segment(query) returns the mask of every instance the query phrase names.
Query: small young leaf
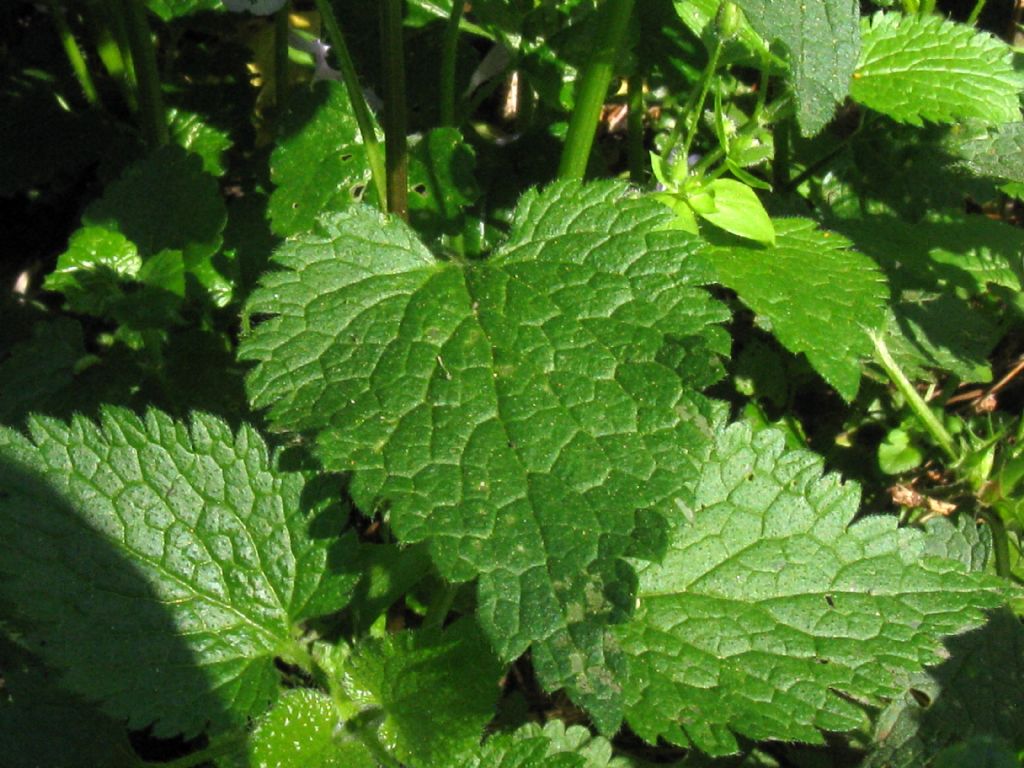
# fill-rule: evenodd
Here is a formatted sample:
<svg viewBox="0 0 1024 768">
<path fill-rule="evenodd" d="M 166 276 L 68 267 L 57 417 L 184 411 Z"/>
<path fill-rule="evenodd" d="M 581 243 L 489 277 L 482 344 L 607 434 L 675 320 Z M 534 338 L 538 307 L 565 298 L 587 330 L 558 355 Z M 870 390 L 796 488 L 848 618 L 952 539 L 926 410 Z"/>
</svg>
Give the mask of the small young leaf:
<svg viewBox="0 0 1024 768">
<path fill-rule="evenodd" d="M 919 125 L 924 121 L 952 122 L 957 119 L 974 118 L 991 125 L 1020 121 L 1019 96 L 1024 80 L 1013 68 L 1009 46 L 995 38 L 970 26 L 948 21 L 937 15 L 905 15 L 894 13 L 877 13 L 870 22 L 864 20 L 863 47 L 850 90 L 854 99 L 901 122 Z"/>
<path fill-rule="evenodd" d="M 754 248 L 737 245 L 712 248 L 708 253 L 717 270 L 720 281 L 737 292 L 745 304 L 771 321 L 773 333 L 782 344 L 796 354 L 805 353 L 812 366 L 849 402 L 856 395 L 861 377 L 861 358 L 871 355 L 872 345 L 865 331 L 882 327 L 888 290 L 882 274 L 871 260 L 849 248 L 850 242 L 836 233 L 819 231 L 811 220 L 794 218 L 775 220 L 777 238 L 775 246 Z"/>
<path fill-rule="evenodd" d="M 278 687 L 274 658 L 292 648 L 295 624 L 311 614 L 342 607 L 354 578 L 327 574 L 326 561 L 333 538 L 312 539 L 302 501 L 303 477 L 275 470 L 263 441 L 250 426 L 235 432 L 213 416 L 195 415 L 189 428 L 154 410 L 143 421 L 126 410 L 108 409 L 98 425 L 79 416 L 67 424 L 39 417 L 29 419 L 31 438 L 0 428 L 0 520 L 6 533 L 0 540 L 0 600 L 17 608 L 9 622 L 44 661 L 64 671 L 63 684 L 87 699 L 100 702 L 104 711 L 140 729 L 153 723 L 156 735 L 196 734 L 212 723 L 214 729 L 243 722 L 272 703 Z"/>
<path fill-rule="evenodd" d="M 812 136 L 821 130 L 833 117 L 837 103 L 845 98 L 849 90 L 850 78 L 856 65 L 860 48 L 859 2 L 853 0 L 737 0 L 737 4 L 744 10 L 753 28 L 767 40 L 781 42 L 788 51 L 792 79 L 797 101 L 797 118 L 803 135 Z"/>
<path fill-rule="evenodd" d="M 740 237 L 772 245 L 776 244 L 776 233 L 771 220 L 756 194 L 749 186 L 738 181 L 720 178 L 709 183 L 705 188 L 712 197 L 713 207 L 709 212 L 698 211 L 700 217 L 725 230 Z"/>
<path fill-rule="evenodd" d="M 630 607 L 633 575 L 621 557 L 637 545 L 638 513 L 646 540 L 695 472 L 685 449 L 703 445 L 706 405 L 693 390 L 714 380 L 724 312 L 699 286 L 710 277 L 691 236 L 663 229 L 673 214 L 651 198 L 630 198 L 619 184 L 557 184 L 522 198 L 509 242 L 487 260 L 467 264 L 437 261 L 405 225 L 360 205 L 324 218 L 315 232 L 292 239 L 275 254 L 280 271 L 269 274 L 251 300 L 250 312 L 271 314 L 242 345 L 241 357 L 258 362 L 249 380 L 250 399 L 280 428 L 317 432 L 319 453 L 327 468 L 354 472 L 351 493 L 362 510 L 385 509 L 394 532 L 405 542 L 429 541 L 433 560 L 444 577 L 455 582 L 478 578 L 479 622 L 503 660 L 512 660 L 534 642 L 533 660 L 546 687 L 569 687 L 605 728 L 615 728 L 620 715 L 607 665 L 614 664 L 614 649 L 605 650 L 601 626 Z"/>
<path fill-rule="evenodd" d="M 908 471 L 920 465 L 924 458 L 922 453 L 918 447 L 912 443 L 910 435 L 904 429 L 894 429 L 887 434 L 885 440 L 879 445 L 878 452 L 879 466 L 884 473 L 891 475 L 897 475 Z"/>
<path fill-rule="evenodd" d="M 962 563 L 928 555 L 922 532 L 898 526 L 894 517 L 874 516 L 855 522 L 858 488 L 822 474 L 822 460 L 806 451 L 786 451 L 782 434 L 768 429 L 754 435 L 748 426 L 737 424 L 721 431 L 703 470 L 693 506 L 683 506 L 666 558 L 659 564 L 641 565 L 637 612 L 629 622 L 611 628 L 629 658 L 625 687 L 628 723 L 642 738 L 696 746 L 709 754 L 724 755 L 738 750 L 736 737 L 824 743 L 820 731 L 849 731 L 867 726 L 860 704 L 875 705 L 899 692 L 903 677 L 941 659 L 939 638 L 982 624 L 984 612 L 1005 602 L 1006 581 L 969 571 Z"/>
<path fill-rule="evenodd" d="M 188 151 L 199 156 L 203 162 L 203 170 L 214 177 L 222 177 L 226 170 L 223 155 L 231 147 L 233 142 L 228 132 L 204 121 L 199 114 L 179 109 L 168 109 L 167 116 L 171 139 Z"/>
<path fill-rule="evenodd" d="M 451 764 L 450 768 L 626 768 L 634 764 L 628 760 L 612 756 L 612 746 L 605 738 L 593 736 L 589 730 L 581 726 L 568 726 L 558 720 L 552 720 L 542 727 L 532 722 L 511 733 L 499 734 L 490 737 L 476 755 L 463 762 Z"/>
</svg>

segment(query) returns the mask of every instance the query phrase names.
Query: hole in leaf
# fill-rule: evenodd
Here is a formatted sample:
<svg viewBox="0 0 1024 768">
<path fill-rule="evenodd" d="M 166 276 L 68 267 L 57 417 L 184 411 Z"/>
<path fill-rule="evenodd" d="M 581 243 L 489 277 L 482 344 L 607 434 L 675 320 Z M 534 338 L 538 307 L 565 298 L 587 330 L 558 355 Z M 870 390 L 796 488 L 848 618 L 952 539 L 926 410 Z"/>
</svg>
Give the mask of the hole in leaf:
<svg viewBox="0 0 1024 768">
<path fill-rule="evenodd" d="M 821 665 L 827 665 L 831 664 L 829 659 L 821 658 L 815 658 L 816 663 L 820 664 Z"/>
<path fill-rule="evenodd" d="M 835 606 L 834 600 L 832 595 L 826 593 L 825 598 L 826 602 L 830 608 L 834 608 Z"/>
<path fill-rule="evenodd" d="M 932 701 L 930 696 L 926 693 L 917 689 L 912 688 L 908 691 L 920 707 L 925 708 L 929 707 Z"/>
<path fill-rule="evenodd" d="M 366 188 L 366 184 L 356 184 L 350 189 L 350 193 L 355 200 L 361 200 Z"/>
<path fill-rule="evenodd" d="M 293 202 L 291 206 L 293 210 L 298 209 L 299 205 L 299 203 L 297 202 Z"/>
<path fill-rule="evenodd" d="M 352 154 L 348 153 L 346 153 L 340 156 L 340 160 L 343 162 L 347 162 L 353 158 Z"/>
<path fill-rule="evenodd" d="M 426 196 L 427 188 L 425 184 L 420 183 L 412 187 L 412 190 L 417 194 L 421 196 Z"/>
</svg>

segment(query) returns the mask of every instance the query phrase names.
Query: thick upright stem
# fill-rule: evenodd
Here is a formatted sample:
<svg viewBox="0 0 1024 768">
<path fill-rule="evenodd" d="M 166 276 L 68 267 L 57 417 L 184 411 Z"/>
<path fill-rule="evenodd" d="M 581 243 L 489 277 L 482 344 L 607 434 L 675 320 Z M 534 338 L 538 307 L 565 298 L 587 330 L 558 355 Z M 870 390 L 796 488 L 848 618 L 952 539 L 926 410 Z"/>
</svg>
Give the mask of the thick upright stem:
<svg viewBox="0 0 1024 768">
<path fill-rule="evenodd" d="M 327 33 L 328 40 L 336 56 L 343 81 L 348 92 L 354 113 L 366 151 L 368 161 L 381 208 L 386 211 L 387 187 L 384 157 L 375 132 L 373 119 L 366 101 L 339 23 L 331 8 L 329 0 L 314 0 Z"/>
<path fill-rule="evenodd" d="M 569 126 L 560 162 L 558 176 L 562 179 L 582 179 L 585 174 L 598 123 L 620 47 L 625 35 L 635 0 L 605 0 L 600 12 L 597 37 L 594 50 L 584 70 L 576 99 L 576 105 Z"/>
<path fill-rule="evenodd" d="M 462 0 L 453 0 L 451 12 L 447 23 L 443 45 L 440 75 L 440 112 L 442 125 L 455 125 L 455 82 L 457 50 L 460 28 L 460 24 L 463 13 L 464 4 Z"/>
<path fill-rule="evenodd" d="M 156 59 L 156 53 L 146 15 L 146 8 L 142 0 L 127 0 L 124 4 L 126 15 L 128 34 L 137 85 L 137 94 L 143 133 L 150 147 L 162 146 L 169 142 L 169 130 L 162 95 Z"/>
<path fill-rule="evenodd" d="M 386 151 L 387 189 L 387 209 L 404 220 L 408 220 L 408 167 L 403 30 L 403 0 L 381 0 L 380 5 L 381 36 L 383 52 L 384 92 L 384 124 Z"/>
<path fill-rule="evenodd" d="M 49 0 L 49 3 L 57 32 L 70 65 L 87 101 L 90 106 L 97 106 L 99 102 L 98 94 L 80 47 L 68 23 L 61 0 Z"/>
</svg>

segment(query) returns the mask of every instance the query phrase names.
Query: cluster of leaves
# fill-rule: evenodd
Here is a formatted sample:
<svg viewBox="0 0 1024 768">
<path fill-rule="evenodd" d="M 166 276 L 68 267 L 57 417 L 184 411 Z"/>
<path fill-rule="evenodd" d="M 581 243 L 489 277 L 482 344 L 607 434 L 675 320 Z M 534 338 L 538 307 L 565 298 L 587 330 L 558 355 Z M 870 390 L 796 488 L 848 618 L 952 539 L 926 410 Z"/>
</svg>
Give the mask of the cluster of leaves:
<svg viewBox="0 0 1024 768">
<path fill-rule="evenodd" d="M 214 0 L 56 0 L 1 8 L 0 200 L 14 246 L 0 271 L 12 288 L 0 298 L 0 737 L 10 766 L 536 767 L 1017 765 L 1024 745 L 1024 630 L 1018 616 L 1024 567 L 1024 423 L 1016 400 L 992 405 L 1013 375 L 985 388 L 1022 350 L 1020 195 L 1024 185 L 1023 72 L 1006 42 L 916 2 L 865 14 L 850 0 L 382 1 L 405 12 L 398 48 L 370 2 L 226 2 L 271 17 L 234 15 Z M 379 130 L 351 71 L 392 110 L 408 107 L 408 150 L 388 131 L 388 178 L 378 175 Z M 383 56 L 405 61 L 408 94 L 400 106 Z M 385 212 L 399 183 L 408 197 L 406 217 Z M 607 106 L 598 125 L 584 121 L 595 95 Z M 625 134 L 614 117 L 625 99 L 631 112 Z"/>
</svg>

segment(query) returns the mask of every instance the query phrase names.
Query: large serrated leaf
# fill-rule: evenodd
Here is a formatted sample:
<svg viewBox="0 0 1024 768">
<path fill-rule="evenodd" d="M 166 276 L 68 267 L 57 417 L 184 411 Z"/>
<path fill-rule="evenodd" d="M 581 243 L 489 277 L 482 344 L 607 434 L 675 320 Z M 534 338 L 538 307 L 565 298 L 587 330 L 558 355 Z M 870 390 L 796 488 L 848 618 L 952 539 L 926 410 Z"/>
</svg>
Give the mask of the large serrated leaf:
<svg viewBox="0 0 1024 768">
<path fill-rule="evenodd" d="M 810 452 L 785 450 L 783 435 L 768 429 L 753 436 L 748 426 L 738 424 L 722 430 L 704 467 L 693 507 L 684 507 L 663 562 L 641 567 L 637 611 L 630 622 L 611 628 L 629 658 L 626 681 L 627 722 L 642 738 L 695 746 L 714 755 L 737 751 L 737 737 L 823 743 L 821 731 L 846 731 L 866 727 L 866 716 L 859 703 L 875 705 L 899 692 L 903 677 L 941 659 L 940 638 L 982 623 L 983 611 L 1004 602 L 1005 581 L 969 571 L 963 563 L 930 555 L 921 531 L 897 528 L 895 517 L 871 516 L 851 525 L 858 503 L 858 489 L 833 475 L 821 477 L 822 461 Z"/>
<path fill-rule="evenodd" d="M 273 314 L 242 344 L 241 357 L 259 362 L 249 380 L 250 399 L 280 428 L 319 432 L 319 453 L 328 469 L 355 471 L 351 492 L 364 511 L 385 510 L 398 537 L 407 542 L 429 541 L 433 560 L 446 578 L 457 582 L 479 577 L 479 621 L 503 659 L 512 659 L 532 644 L 540 677 L 549 688 L 569 686 L 606 728 L 615 728 L 619 712 L 600 626 L 629 608 L 634 577 L 621 556 L 639 545 L 633 533 L 640 514 L 643 540 L 657 539 L 658 519 L 696 474 L 685 449 L 705 443 L 703 404 L 690 388 L 713 381 L 724 310 L 697 287 L 710 277 L 690 236 L 661 229 L 672 213 L 653 200 L 627 197 L 621 185 L 560 183 L 522 199 L 509 242 L 487 261 L 465 264 L 437 261 L 403 224 L 361 206 L 323 219 L 317 231 L 285 244 L 274 257 L 284 271 L 268 275 L 249 306 L 253 313 Z"/>
<path fill-rule="evenodd" d="M 855 100 L 898 121 L 918 125 L 924 121 L 947 122 L 965 118 L 975 118 L 991 125 L 1020 121 L 1019 93 L 1024 85 L 1024 79 L 1013 68 L 1009 46 L 988 34 L 934 15 L 908 16 L 892 13 L 877 13 L 870 22 L 864 21 L 863 46 L 850 92 Z"/>
<path fill-rule="evenodd" d="M 859 2 L 853 0 L 737 0 L 737 4 L 745 11 L 753 28 L 767 40 L 781 42 L 788 51 L 792 78 L 797 100 L 797 117 L 801 131 L 806 137 L 816 134 L 831 120 L 837 104 L 845 98 L 849 90 L 850 78 L 857 63 L 860 46 Z"/>
<path fill-rule="evenodd" d="M 458 758 L 476 752 L 487 724 L 494 718 L 502 669 L 483 634 L 470 618 L 463 618 L 442 631 L 428 630 L 401 632 L 382 641 L 364 640 L 344 666 L 343 683 L 352 702 L 365 709 L 379 708 L 382 718 L 379 741 L 391 746 L 397 758 L 405 765 L 424 768 L 458 762 Z"/>
<path fill-rule="evenodd" d="M 870 355 L 872 346 L 866 331 L 882 327 L 888 291 L 883 275 L 871 260 L 849 248 L 850 242 L 836 233 L 818 230 L 811 220 L 794 218 L 776 220 L 776 245 L 766 247 L 747 247 L 738 244 L 710 249 L 709 255 L 723 284 L 735 290 L 746 305 L 770 321 L 772 332 L 782 344 L 796 354 L 804 353 L 813 367 L 847 400 L 852 400 L 858 391 L 861 374 L 861 359 Z"/>
<path fill-rule="evenodd" d="M 303 477 L 275 470 L 262 439 L 248 426 L 234 433 L 222 420 L 196 414 L 189 428 L 154 410 L 143 420 L 122 409 L 108 409 L 98 425 L 81 417 L 66 424 L 37 416 L 29 420 L 30 439 L 8 429 L 0 429 L 0 518 L 6 534 L 0 540 L 0 601 L 14 607 L 11 623 L 41 658 L 64 671 L 63 683 L 85 698 L 100 702 L 104 711 L 139 729 L 155 722 L 156 735 L 195 734 L 211 723 L 216 728 L 239 723 L 263 710 L 277 694 L 275 656 L 291 649 L 294 623 L 312 614 L 343 606 L 352 579 L 326 574 L 327 553 L 333 539 L 312 540 L 302 502 Z"/>
</svg>

